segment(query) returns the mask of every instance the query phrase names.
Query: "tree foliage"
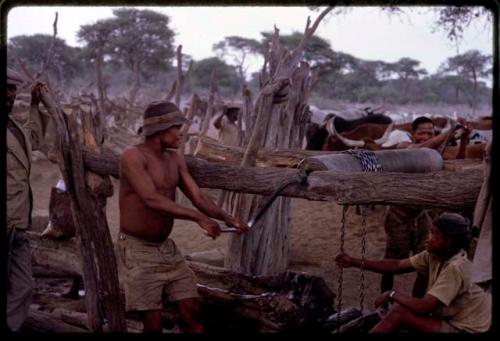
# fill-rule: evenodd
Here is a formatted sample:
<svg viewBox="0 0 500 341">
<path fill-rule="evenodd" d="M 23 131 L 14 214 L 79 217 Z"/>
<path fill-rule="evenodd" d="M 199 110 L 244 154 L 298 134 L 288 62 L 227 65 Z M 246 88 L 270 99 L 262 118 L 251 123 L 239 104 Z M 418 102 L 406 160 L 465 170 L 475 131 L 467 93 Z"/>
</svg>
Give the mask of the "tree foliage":
<svg viewBox="0 0 500 341">
<path fill-rule="evenodd" d="M 16 36 L 11 38 L 8 45 L 8 57 L 11 61 L 17 57 L 19 58 L 35 72 L 40 70 L 46 56 L 47 51 L 53 39 L 52 36 L 44 34 L 37 34 L 29 36 L 25 35 Z M 81 74 L 84 68 L 81 57 L 82 53 L 81 48 L 69 47 L 63 39 L 56 38 L 54 46 L 53 55 L 47 68 L 48 72 L 54 77 L 58 78 L 62 77 L 64 78 L 59 80 L 68 80 Z"/>
<path fill-rule="evenodd" d="M 204 59 L 194 62 L 190 78 L 191 85 L 194 87 L 203 88 L 208 88 L 210 76 L 214 69 L 216 73 L 216 79 L 219 87 L 234 94 L 238 89 L 239 78 L 235 67 L 227 64 L 222 60 L 216 57 Z"/>
</svg>

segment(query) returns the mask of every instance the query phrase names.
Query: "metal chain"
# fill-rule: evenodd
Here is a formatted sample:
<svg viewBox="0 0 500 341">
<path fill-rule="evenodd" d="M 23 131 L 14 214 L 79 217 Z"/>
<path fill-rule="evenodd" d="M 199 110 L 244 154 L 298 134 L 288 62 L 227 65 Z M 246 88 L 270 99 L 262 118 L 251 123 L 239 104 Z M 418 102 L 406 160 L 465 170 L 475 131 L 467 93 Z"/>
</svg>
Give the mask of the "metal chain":
<svg viewBox="0 0 500 341">
<path fill-rule="evenodd" d="M 365 264 L 366 242 L 366 205 L 362 205 L 362 229 L 361 252 L 361 268 L 360 290 L 359 288 L 360 294 L 360 309 L 362 316 L 364 309 L 365 287 Z"/>
<path fill-rule="evenodd" d="M 357 149 L 355 150 L 347 150 L 341 153 L 348 154 L 356 158 L 360 163 L 363 172 L 382 172 L 382 167 L 377 158 L 374 152 L 362 149 Z M 360 277 L 360 288 L 359 288 L 360 306 L 361 314 L 363 314 L 364 309 L 365 287 L 365 265 L 366 243 L 366 205 L 362 205 L 362 230 L 361 253 L 361 264 L 360 268 L 361 272 Z"/>
<path fill-rule="evenodd" d="M 341 152 L 350 155 L 354 157 L 359 161 L 361 165 L 362 171 L 367 172 L 378 172 L 382 170 L 382 167 L 377 158 L 374 152 L 362 149 L 352 149 Z"/>
<path fill-rule="evenodd" d="M 337 301 L 337 323 L 336 325 L 337 329 L 337 333 L 340 333 L 340 314 L 342 306 L 342 301 L 343 279 L 343 267 L 340 267 L 338 280 Z M 343 205 L 342 211 L 341 224 L 340 248 L 340 253 L 344 253 L 345 234 L 345 230 L 346 214 L 348 207 L 347 205 Z"/>
</svg>

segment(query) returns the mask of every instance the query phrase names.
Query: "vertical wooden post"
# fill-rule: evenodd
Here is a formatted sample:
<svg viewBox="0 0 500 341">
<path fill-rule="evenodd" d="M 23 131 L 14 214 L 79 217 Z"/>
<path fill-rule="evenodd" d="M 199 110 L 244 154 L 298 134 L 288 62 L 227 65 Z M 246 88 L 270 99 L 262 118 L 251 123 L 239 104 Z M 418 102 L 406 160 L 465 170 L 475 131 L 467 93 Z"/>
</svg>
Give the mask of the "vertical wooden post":
<svg viewBox="0 0 500 341">
<path fill-rule="evenodd" d="M 267 55 L 261 75 L 263 87 L 256 101 L 255 111 L 256 117 L 241 164 L 241 166 L 254 166 L 258 150 L 263 147 L 271 149 L 280 148 L 287 148 L 300 144 L 301 132 L 305 128 L 296 125 L 305 124 L 303 118 L 304 112 L 303 108 L 307 105 L 307 96 L 300 96 L 302 92 L 310 92 L 303 86 L 309 86 L 309 67 L 304 63 L 298 68 L 299 61 L 305 45 L 315 31 L 321 19 L 333 8 L 329 7 L 320 14 L 311 28 L 309 17 L 303 38 L 295 50 L 290 53 L 281 47 L 279 43 L 279 32 L 276 27 L 270 51 Z M 290 199 L 284 198 L 278 198 L 269 208 L 260 221 L 253 225 L 250 232 L 245 235 L 234 235 L 230 237 L 227 254 L 225 260 L 225 266 L 233 271 L 251 275 L 262 276 L 277 275 L 285 271 L 288 263 L 290 214 Z M 242 219 L 247 221 L 254 215 L 262 200 L 262 196 L 243 194 L 237 196 L 232 206 L 232 213 Z M 287 106 L 275 103 L 276 95 L 285 93 L 288 91 Z M 292 88 L 290 90 L 290 81 L 293 77 Z M 285 116 L 284 122 L 280 119 Z M 270 67 L 268 71 L 266 65 Z"/>
<path fill-rule="evenodd" d="M 55 121 L 57 138 L 59 143 L 58 154 L 59 166 L 71 198 L 71 206 L 82 254 L 86 303 L 89 325 L 93 331 L 103 331 L 106 323 L 106 330 L 113 332 L 126 332 L 126 327 L 122 302 L 119 289 L 117 270 L 113 245 L 110 237 L 105 214 L 105 207 L 106 197 L 112 193 L 112 186 L 108 178 L 104 179 L 94 174 L 85 171 L 79 129 L 75 119 L 70 115 L 65 115 L 48 91 L 44 88 L 41 93 L 43 103 Z M 82 124 L 84 128 L 84 135 L 83 139 L 87 146 L 95 151 L 99 149 L 92 132 L 92 120 L 88 113 L 82 116 Z"/>
</svg>

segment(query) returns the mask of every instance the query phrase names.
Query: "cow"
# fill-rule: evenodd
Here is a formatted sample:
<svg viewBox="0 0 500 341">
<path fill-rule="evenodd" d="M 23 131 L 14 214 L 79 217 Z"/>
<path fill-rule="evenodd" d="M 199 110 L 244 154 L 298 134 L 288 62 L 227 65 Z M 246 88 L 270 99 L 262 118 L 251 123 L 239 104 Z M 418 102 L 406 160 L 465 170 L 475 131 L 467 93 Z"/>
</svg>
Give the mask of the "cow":
<svg viewBox="0 0 500 341">
<path fill-rule="evenodd" d="M 353 120 L 346 120 L 338 116 L 329 114 L 321 125 L 316 123 L 309 123 L 306 129 L 306 135 L 307 141 L 306 150 L 316 150 L 335 151 L 346 150 L 355 147 L 364 147 L 370 149 L 377 150 L 382 147 L 378 146 L 386 141 L 393 126 L 393 122 L 389 117 L 379 114 L 373 114 Z"/>
<path fill-rule="evenodd" d="M 351 130 L 340 133 L 335 123 L 336 117 L 335 117 L 326 122 L 326 129 L 329 134 L 323 146 L 322 150 L 327 151 L 341 151 L 353 148 L 364 148 L 370 150 L 379 150 L 384 148 L 381 145 L 387 141 L 391 131 L 393 130 L 394 123 L 387 124 L 365 123 L 358 126 Z"/>
<path fill-rule="evenodd" d="M 485 149 L 488 143 L 477 143 L 475 144 L 467 144 L 465 151 L 465 159 L 484 159 Z M 449 146 L 448 144 L 445 148 L 442 155 L 444 160 L 451 160 L 455 159 L 458 152 L 459 145 Z"/>
</svg>

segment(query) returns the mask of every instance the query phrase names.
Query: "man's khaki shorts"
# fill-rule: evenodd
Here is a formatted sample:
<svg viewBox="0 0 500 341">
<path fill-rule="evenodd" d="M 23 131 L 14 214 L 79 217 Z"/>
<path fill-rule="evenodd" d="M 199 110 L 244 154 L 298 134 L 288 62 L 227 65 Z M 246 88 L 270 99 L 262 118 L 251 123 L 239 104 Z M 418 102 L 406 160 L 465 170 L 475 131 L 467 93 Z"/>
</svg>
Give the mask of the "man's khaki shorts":
<svg viewBox="0 0 500 341">
<path fill-rule="evenodd" d="M 444 320 L 441 321 L 441 326 L 440 333 L 463 333 L 465 332 L 455 327 L 448 322 Z"/>
<path fill-rule="evenodd" d="M 118 237 L 116 249 L 120 282 L 125 293 L 126 311 L 134 310 L 138 311 L 151 310 L 157 310 L 163 308 L 162 295 L 164 292 L 168 301 L 177 301 L 185 299 L 198 297 L 196 275 L 186 264 L 184 258 L 173 241 L 169 238 L 162 243 L 151 243 L 120 232 Z"/>
</svg>

